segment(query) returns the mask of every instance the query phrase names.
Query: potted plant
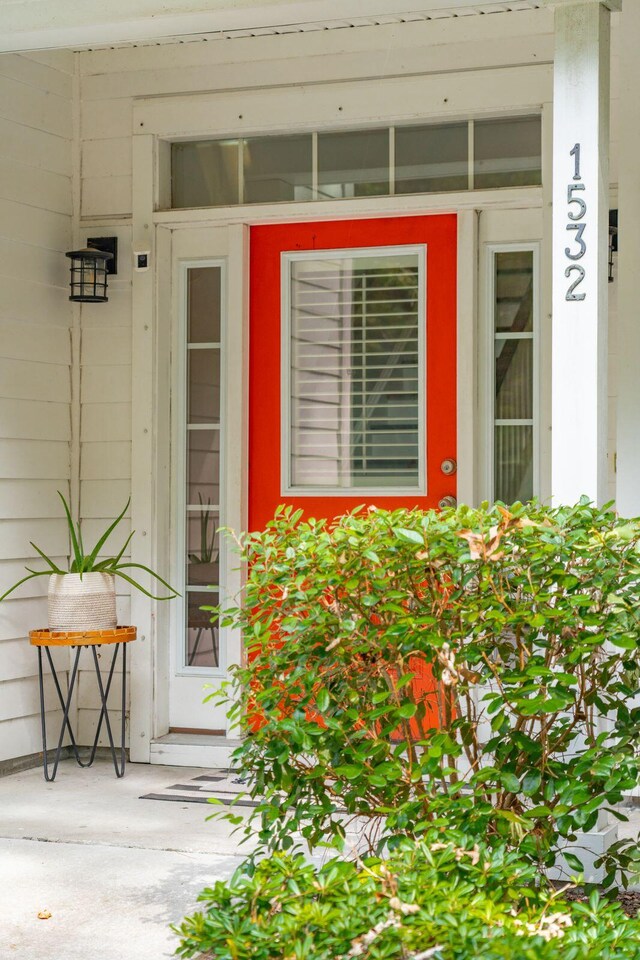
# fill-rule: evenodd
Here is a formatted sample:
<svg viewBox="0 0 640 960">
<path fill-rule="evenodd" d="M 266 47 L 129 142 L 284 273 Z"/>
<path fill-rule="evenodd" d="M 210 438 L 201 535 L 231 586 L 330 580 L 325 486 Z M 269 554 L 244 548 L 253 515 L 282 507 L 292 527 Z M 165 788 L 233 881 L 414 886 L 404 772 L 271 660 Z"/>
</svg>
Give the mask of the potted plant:
<svg viewBox="0 0 640 960">
<path fill-rule="evenodd" d="M 158 600 L 171 599 L 179 594 L 162 577 L 144 565 L 123 559 L 124 553 L 133 536 L 133 530 L 117 555 L 99 559 L 100 553 L 110 535 L 122 520 L 129 505 L 129 500 L 120 514 L 106 530 L 90 552 L 85 552 L 80 525 L 73 523 L 69 506 L 63 494 L 58 492 L 64 506 L 71 541 L 73 556 L 68 570 L 61 569 L 35 543 L 31 544 L 47 565 L 47 569 L 39 571 L 27 567 L 28 575 L 17 582 L 0 597 L 0 603 L 22 584 L 36 577 L 49 576 L 48 609 L 49 628 L 53 631 L 113 630 L 117 625 L 115 589 L 115 578 L 119 577 L 149 597 Z M 155 596 L 125 571 L 139 569 L 147 573 L 170 591 L 167 596 Z"/>
<path fill-rule="evenodd" d="M 189 583 L 196 585 L 218 585 L 218 550 L 215 544 L 216 536 L 216 527 L 211 514 L 211 502 L 208 497 L 205 505 L 201 494 L 199 493 L 200 506 L 203 508 L 200 514 L 200 548 L 199 553 L 193 552 L 188 554 L 189 564 Z"/>
</svg>

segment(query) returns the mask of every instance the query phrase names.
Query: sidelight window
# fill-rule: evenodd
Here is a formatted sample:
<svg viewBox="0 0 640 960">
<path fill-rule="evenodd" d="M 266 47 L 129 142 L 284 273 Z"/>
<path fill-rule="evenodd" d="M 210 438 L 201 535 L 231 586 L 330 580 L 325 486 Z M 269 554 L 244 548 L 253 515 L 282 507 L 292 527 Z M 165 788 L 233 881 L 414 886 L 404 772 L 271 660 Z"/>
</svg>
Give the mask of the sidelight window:
<svg viewBox="0 0 640 960">
<path fill-rule="evenodd" d="M 493 498 L 507 503 L 530 500 L 535 494 L 536 420 L 537 276 L 537 250 L 530 248 L 512 247 L 492 250 L 493 355 Z"/>
</svg>

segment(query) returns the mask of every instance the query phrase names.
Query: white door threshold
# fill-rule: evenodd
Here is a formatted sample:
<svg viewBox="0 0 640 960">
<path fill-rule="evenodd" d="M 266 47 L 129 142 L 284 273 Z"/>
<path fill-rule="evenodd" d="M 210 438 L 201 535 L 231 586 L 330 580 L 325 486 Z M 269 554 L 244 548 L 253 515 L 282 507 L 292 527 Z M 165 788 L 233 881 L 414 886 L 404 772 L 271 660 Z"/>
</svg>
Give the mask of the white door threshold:
<svg viewBox="0 0 640 960">
<path fill-rule="evenodd" d="M 240 744 L 240 740 L 221 736 L 196 734 L 170 733 L 152 741 L 150 751 L 150 763 L 168 765 L 210 768 L 229 768 L 231 764 L 231 756 L 233 752 Z"/>
</svg>

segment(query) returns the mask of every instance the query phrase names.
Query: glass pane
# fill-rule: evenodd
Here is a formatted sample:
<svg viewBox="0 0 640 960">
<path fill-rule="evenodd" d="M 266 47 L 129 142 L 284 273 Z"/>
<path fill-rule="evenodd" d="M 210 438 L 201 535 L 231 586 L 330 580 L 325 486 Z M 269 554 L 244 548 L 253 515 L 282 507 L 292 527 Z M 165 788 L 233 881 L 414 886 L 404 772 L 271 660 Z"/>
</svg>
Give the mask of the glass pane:
<svg viewBox="0 0 640 960">
<path fill-rule="evenodd" d="M 468 189 L 468 125 L 463 123 L 414 127 L 398 127 L 395 131 L 395 190 L 398 194 L 443 191 L 459 191 Z"/>
<path fill-rule="evenodd" d="M 531 499 L 533 495 L 533 427 L 529 425 L 517 425 L 513 426 L 495 426 L 495 498 L 509 504 L 518 500 L 523 502 Z"/>
<path fill-rule="evenodd" d="M 474 181 L 476 189 L 524 185 L 536 185 L 541 183 L 541 117 L 524 117 L 476 121 L 474 125 Z"/>
<path fill-rule="evenodd" d="M 220 351 L 216 349 L 189 349 L 188 354 L 188 423 L 192 424 L 209 423 L 218 423 L 220 419 Z"/>
<path fill-rule="evenodd" d="M 533 339 L 505 339 L 495 338 L 495 419 L 531 419 L 533 415 Z"/>
<path fill-rule="evenodd" d="M 293 260 L 291 264 L 290 292 L 291 300 L 291 480 L 292 486 L 414 488 L 419 485 L 419 442 L 422 406 L 419 383 L 419 329 L 425 318 L 419 316 L 419 277 L 421 259 L 416 252 Z"/>
<path fill-rule="evenodd" d="M 219 515 L 217 511 L 205 510 L 194 512 L 190 511 L 187 515 L 187 581 L 189 585 L 208 586 L 219 587 Z"/>
<path fill-rule="evenodd" d="M 312 136 L 308 134 L 303 136 L 285 136 L 257 138 L 245 140 L 243 156 L 244 172 L 244 202 L 251 203 L 289 201 L 300 201 L 312 199 Z"/>
<path fill-rule="evenodd" d="M 212 505 L 218 507 L 220 500 L 220 430 L 193 430 L 188 432 L 187 445 L 187 505 Z"/>
<path fill-rule="evenodd" d="M 211 668 L 219 666 L 219 636 L 218 621 L 211 622 L 212 612 L 200 610 L 201 606 L 215 606 L 218 602 L 218 594 L 214 592 L 193 592 L 189 591 L 186 595 L 186 666 L 203 667 Z"/>
<path fill-rule="evenodd" d="M 384 195 L 389 194 L 389 133 L 387 128 L 379 130 L 369 130 L 353 132 L 318 134 L 318 195 L 320 199 Z"/>
<path fill-rule="evenodd" d="M 238 204 L 238 158 L 239 142 L 235 140 L 211 140 L 179 143 L 171 144 L 172 188 L 172 207 L 178 208 Z"/>
<path fill-rule="evenodd" d="M 204 268 L 191 268 L 188 272 L 188 331 L 187 338 L 190 343 L 220 342 L 221 298 L 221 267 L 206 267 Z"/>
<path fill-rule="evenodd" d="M 495 285 L 496 293 L 495 316 L 495 327 L 497 332 L 528 332 L 533 330 L 533 250 L 499 252 L 495 254 Z"/>
</svg>

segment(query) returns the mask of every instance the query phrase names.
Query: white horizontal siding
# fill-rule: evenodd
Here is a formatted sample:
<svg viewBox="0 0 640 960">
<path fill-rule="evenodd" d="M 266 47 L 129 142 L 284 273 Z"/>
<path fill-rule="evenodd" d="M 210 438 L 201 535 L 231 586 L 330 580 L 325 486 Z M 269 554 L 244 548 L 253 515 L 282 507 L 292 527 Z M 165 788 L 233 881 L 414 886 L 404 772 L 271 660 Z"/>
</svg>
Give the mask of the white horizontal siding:
<svg viewBox="0 0 640 960">
<path fill-rule="evenodd" d="M 39 685 L 37 675 L 37 651 L 33 649 L 34 676 L 6 682 L 2 688 L 2 698 L 0 702 L 0 722 L 39 715 Z M 50 710 L 60 710 L 59 700 L 52 677 L 47 672 L 43 683 L 45 699 L 45 709 Z"/>
<path fill-rule="evenodd" d="M 40 557 L 27 559 L 0 560 L 0 588 L 4 591 L 27 575 L 25 565 L 36 571 L 50 571 L 48 566 Z M 11 598 L 20 599 L 46 596 L 48 587 L 48 580 L 45 575 L 28 581 L 11 594 Z M 68 562 L 67 554 L 59 556 L 51 555 L 49 559 L 61 569 L 64 569 L 64 565 Z"/>
<path fill-rule="evenodd" d="M 71 144 L 68 139 L 55 136 L 20 123 L 0 118 L 0 157 L 23 164 L 29 169 L 38 168 L 68 178 L 71 167 Z"/>
<path fill-rule="evenodd" d="M 67 215 L 39 209 L 27 204 L 22 204 L 12 200 L 0 200 L 0 235 L 16 242 L 20 241 L 58 251 L 65 252 L 70 248 L 72 239 L 71 218 Z"/>
<path fill-rule="evenodd" d="M 72 239 L 72 81 L 68 56 L 39 58 L 7 55 L 0 57 L 0 594 L 26 574 L 25 564 L 44 570 L 46 566 L 29 542 L 33 541 L 59 564 L 68 563 L 68 532 L 57 490 L 69 495 L 70 463 L 70 311 L 68 297 L 68 263 L 63 256 Z M 36 650 L 28 643 L 29 630 L 46 625 L 46 576 L 29 581 L 0 606 L 0 761 L 35 753 L 41 749 Z M 57 741 L 61 712 L 50 677 L 45 685 L 50 737 Z M 64 689 L 69 656 L 64 648 L 53 653 Z"/>
<path fill-rule="evenodd" d="M 53 440 L 69 441 L 71 429 L 69 405 L 65 403 L 53 403 L 42 401 L 7 399 L 0 398 L 0 439 Z"/>
<path fill-rule="evenodd" d="M 131 474 L 131 441 L 117 441 L 111 442 L 100 440 L 94 440 L 82 443 L 81 450 L 81 480 L 130 480 Z"/>
<path fill-rule="evenodd" d="M 39 712 L 39 701 L 34 701 L 29 708 L 34 711 L 27 716 L 4 721 L 0 725 L 0 734 L 8 752 L 5 758 L 28 756 L 42 751 L 41 724 Z M 52 749 L 56 746 L 63 714 L 61 710 L 47 712 L 48 747 Z M 35 658 L 35 651 L 30 650 Z"/>
<path fill-rule="evenodd" d="M 61 364 L 69 366 L 71 361 L 70 339 L 66 330 L 62 333 L 58 328 L 37 323 L 19 323 L 0 318 L 0 355 L 5 358 L 55 364 Z"/>
</svg>

